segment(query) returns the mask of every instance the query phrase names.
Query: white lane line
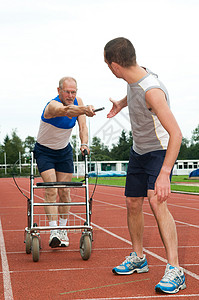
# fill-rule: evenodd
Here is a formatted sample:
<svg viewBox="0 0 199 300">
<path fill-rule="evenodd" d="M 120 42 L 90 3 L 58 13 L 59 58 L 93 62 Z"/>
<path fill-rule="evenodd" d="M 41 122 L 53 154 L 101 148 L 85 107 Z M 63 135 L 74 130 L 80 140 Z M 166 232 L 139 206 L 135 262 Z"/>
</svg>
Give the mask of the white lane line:
<svg viewBox="0 0 199 300">
<path fill-rule="evenodd" d="M 117 248 L 113 247 L 115 248 L 96 248 L 92 249 L 92 252 L 99 251 L 106 251 L 121 250 L 125 250 L 132 249 L 132 247 L 127 247 Z M 8 255 L 24 254 L 24 251 L 16 251 L 14 252 L 7 252 Z M 188 249 L 195 248 L 199 248 L 199 246 L 180 246 L 177 248 L 183 248 L 181 249 L 188 248 Z M 79 249 L 75 248 L 75 249 L 70 248 L 72 249 L 67 249 L 67 253 L 68 252 L 79 252 Z M 144 249 L 164 249 L 163 245 L 162 247 L 147 247 Z M 199 266 L 199 263 L 195 263 L 193 264 L 182 264 L 185 266 Z M 50 250 L 42 250 L 39 252 L 44 253 L 52 253 L 52 250 L 48 249 Z M 66 250 L 63 250 L 59 249 L 59 252 L 65 252 Z M 10 273 L 12 273 L 11 270 Z"/>
<path fill-rule="evenodd" d="M 92 224 L 92 225 L 103 231 L 116 238 L 130 245 L 132 245 L 131 241 L 125 239 L 108 230 L 107 230 L 100 226 L 93 223 Z M 144 252 L 150 255 L 163 262 L 167 264 L 167 260 L 145 248 L 143 248 Z M 192 272 L 185 269 L 184 268 L 184 272 L 194 278 L 198 280 L 199 280 L 199 275 L 196 274 Z"/>
<path fill-rule="evenodd" d="M 71 268 L 65 268 L 47 269 L 37 269 L 35 270 L 31 269 L 27 269 L 10 271 L 11 274 L 22 273 L 33 273 L 50 272 L 67 272 L 76 271 L 78 272 L 82 270 L 84 271 L 89 270 L 93 271 L 93 267 L 75 267 Z M 110 266 L 106 265 L 106 266 L 99 267 L 95 267 L 95 270 L 102 270 L 106 269 L 110 271 L 113 267 L 114 266 Z M 166 267 L 165 266 L 165 264 L 159 264 L 157 265 L 149 265 L 150 270 L 152 268 Z M 198 266 L 198 264 L 184 264 L 186 265 L 181 265 L 184 266 Z M 1 275 L 4 272 L 0 272 Z M 106 251 L 106 249 L 103 250 Z M 122 250 L 124 250 L 123 248 Z"/>
<path fill-rule="evenodd" d="M 125 209 L 127 208 L 116 204 L 113 204 L 109 203 L 99 200 L 97 200 L 95 199 L 96 202 L 98 202 L 108 205 L 116 207 L 123 209 Z M 175 220 L 176 223 L 178 223 L 188 226 L 192 227 L 199 228 L 199 225 L 190 224 L 185 222 L 180 222 L 182 221 Z M 145 215 L 148 215 L 153 217 L 155 216 L 151 213 L 144 212 Z"/>
<path fill-rule="evenodd" d="M 110 192 L 107 193 L 99 191 L 96 188 L 96 193 L 101 194 L 113 196 L 119 197 L 123 197 L 125 198 L 124 192 L 120 193 L 122 194 L 117 193 L 119 194 L 108 193 Z M 199 202 L 199 199 L 198 194 L 195 194 L 191 195 L 195 198 L 189 198 L 189 195 L 186 194 L 186 201 L 194 201 Z M 179 196 L 178 193 L 174 193 L 170 195 L 177 200 L 182 200 L 182 197 L 180 193 L 179 192 Z M 123 188 L 124 190 L 124 187 L 120 187 Z M 113 185 L 112 188 L 114 188 Z M 146 199 L 145 201 L 147 201 Z"/>
<path fill-rule="evenodd" d="M 92 225 L 101 230 L 118 239 L 126 243 L 131 245 L 131 242 L 123 238 L 100 226 L 96 224 L 92 223 Z M 165 263 L 167 263 L 167 260 L 156 254 L 150 251 L 145 248 L 143 248 L 144 251 L 150 255 L 161 261 Z M 192 272 L 185 269 L 184 268 L 184 272 L 194 278 L 198 280 L 199 280 L 199 275 L 196 274 Z M 124 209 L 126 209 L 126 208 L 122 206 L 109 203 L 101 201 L 102 200 L 96 200 L 95 198 L 95 201 L 107 204 L 108 205 L 114 206 L 117 207 Z M 182 224 L 187 224 L 185 225 L 190 226 L 194 227 L 199 228 L 199 226 L 182 222 L 174 220 L 176 221 L 174 222 L 178 222 Z M 145 213 L 146 214 L 152 216 L 153 216 L 153 214 Z M 83 219 L 81 217 L 77 216 L 77 218 Z M 40 197 L 39 197 L 37 198 L 44 199 Z M 26 191 L 28 192 L 27 189 Z"/>
<path fill-rule="evenodd" d="M 106 226 L 103 228 L 110 229 L 126 229 L 129 227 L 127 226 Z M 15 229 L 17 230 L 7 229 L 3 231 L 5 232 L 24 232 L 24 228 L 22 229 Z M 148 225 L 150 226 L 145 225 L 145 228 L 157 228 L 157 225 Z M 183 227 L 187 227 L 187 225 L 183 224 L 181 225 L 177 225 L 178 229 L 180 227 L 185 228 Z M 48 234 L 50 229 L 46 229 L 46 231 L 44 232 L 41 233 L 43 234 Z"/>
<path fill-rule="evenodd" d="M 177 294 L 173 295 L 169 295 L 168 294 L 164 295 L 150 296 L 140 296 L 124 297 L 114 297 L 108 298 L 110 297 L 102 298 L 84 298 L 84 300 L 113 300 L 130 299 L 152 299 L 169 298 L 175 298 L 177 299 L 182 298 L 187 299 L 189 297 L 199 297 L 199 294 L 194 294 L 178 295 L 180 294 L 176 295 Z M 82 298 L 80 299 L 76 299 L 78 300 L 82 300 Z"/>
<path fill-rule="evenodd" d="M 175 207 L 188 209 L 192 210 L 199 211 L 199 208 L 187 207 L 188 206 L 174 204 L 168 203 L 168 206 L 174 206 Z"/>
<path fill-rule="evenodd" d="M 199 208 L 195 208 L 182 205 L 177 204 L 173 204 L 169 202 L 168 201 L 168 206 L 172 206 L 182 208 L 193 210 L 198 211 L 199 209 Z M 120 197 L 124 197 L 125 199 L 125 196 L 124 195 L 112 194 L 108 194 L 108 195 L 113 196 Z M 107 195 L 106 193 L 101 192 L 97 192 L 100 194 L 104 194 Z M 194 200 L 198 202 L 198 200 L 196 199 L 190 199 L 191 200 L 189 201 Z M 147 202 L 147 199 L 145 199 L 145 202 Z M 177 197 L 174 198 L 177 199 Z M 189 199 L 185 199 L 188 200 L 189 200 Z M 198 198 L 199 200 L 199 197 Z"/>
<path fill-rule="evenodd" d="M 11 283 L 9 267 L 6 252 L 4 238 L 3 233 L 1 221 L 1 217 L 0 219 L 0 248 L 2 267 L 3 276 L 4 292 L 4 299 L 6 300 L 10 300 L 14 299 L 13 296 L 12 288 Z"/>
<path fill-rule="evenodd" d="M 179 223 L 180 224 L 181 224 L 192 227 L 197 228 L 199 228 L 199 225 L 196 225 L 184 222 L 178 221 L 175 220 L 175 222 Z"/>
<path fill-rule="evenodd" d="M 124 206 L 119 205 L 115 204 L 108 203 L 103 201 L 94 199 L 95 202 L 99 202 L 103 204 L 114 206 L 119 208 L 126 209 L 126 205 L 124 203 Z M 168 203 L 168 206 L 173 206 L 181 208 L 189 209 L 198 211 L 199 209 L 185 206 L 177 205 L 170 203 Z M 181 223 L 185 225 L 194 227 L 199 228 L 199 226 L 197 225 L 193 225 L 186 223 L 181 222 L 179 221 L 175 221 Z M 119 197 L 124 197 L 125 199 L 125 196 L 121 195 L 123 196 L 116 194 L 108 194 L 109 195 Z M 21 190 L 25 190 L 24 191 L 29 193 L 29 194 L 31 193 L 27 190 L 23 188 L 21 188 Z M 36 197 L 43 200 L 44 199 L 36 195 L 34 196 Z M 106 194 L 108 193 L 99 192 L 97 193 L 108 195 Z M 145 213 L 143 214 L 147 214 L 151 216 L 152 216 L 154 215 L 149 213 Z M 82 198 L 83 198 L 83 196 L 77 195 L 75 196 Z M 145 200 L 146 202 L 148 201 L 146 200 Z M 13 183 L 12 185 L 14 185 Z"/>
<path fill-rule="evenodd" d="M 91 221 L 91 225 L 92 225 L 108 234 L 126 243 L 130 245 L 132 245 L 131 241 L 128 240 L 102 227 L 92 222 Z M 167 264 L 167 260 L 158 255 L 143 247 L 144 252 L 148 254 L 165 263 L 166 264 Z M 196 274 L 192 272 L 185 269 L 184 268 L 184 273 L 185 273 L 198 280 L 199 280 L 199 275 Z M 78 218 L 84 220 L 83 218 L 77 215 L 75 216 Z M 76 214 L 72 213 L 70 214 L 74 215 Z"/>
</svg>

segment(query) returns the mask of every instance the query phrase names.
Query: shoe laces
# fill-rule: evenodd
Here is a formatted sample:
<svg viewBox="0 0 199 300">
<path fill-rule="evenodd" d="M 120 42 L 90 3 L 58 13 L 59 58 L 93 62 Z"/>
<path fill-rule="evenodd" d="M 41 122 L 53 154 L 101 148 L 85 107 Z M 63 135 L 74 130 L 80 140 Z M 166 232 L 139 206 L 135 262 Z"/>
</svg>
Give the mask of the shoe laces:
<svg viewBox="0 0 199 300">
<path fill-rule="evenodd" d="M 60 233 L 61 234 L 63 238 L 67 238 L 67 231 L 65 230 L 61 230 Z"/>
<path fill-rule="evenodd" d="M 130 262 L 131 263 L 141 260 L 137 257 L 134 253 L 129 256 L 127 256 L 126 255 L 125 260 L 122 264 L 123 265 Z"/>
<path fill-rule="evenodd" d="M 181 278 L 180 275 L 180 269 L 178 272 L 178 268 L 175 267 L 171 269 L 167 268 L 166 267 L 165 273 L 163 277 L 164 280 L 174 280 L 176 277 Z"/>
<path fill-rule="evenodd" d="M 51 230 L 50 235 L 51 237 L 55 237 L 59 236 L 59 231 L 57 230 Z"/>
</svg>

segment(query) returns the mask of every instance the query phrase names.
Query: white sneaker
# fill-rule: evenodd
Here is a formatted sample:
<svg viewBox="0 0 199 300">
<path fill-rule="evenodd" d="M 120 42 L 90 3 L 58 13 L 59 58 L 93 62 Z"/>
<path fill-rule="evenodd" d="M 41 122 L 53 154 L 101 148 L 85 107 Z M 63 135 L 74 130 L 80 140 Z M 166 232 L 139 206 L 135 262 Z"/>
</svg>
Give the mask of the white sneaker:
<svg viewBox="0 0 199 300">
<path fill-rule="evenodd" d="M 123 263 L 122 263 L 118 266 L 112 269 L 112 271 L 114 274 L 125 275 L 129 275 L 135 272 L 140 273 L 148 272 L 149 270 L 149 268 L 147 262 L 146 255 L 143 255 L 143 258 L 139 258 L 136 253 L 137 252 L 133 252 L 129 255 L 131 256 L 127 256 Z"/>
<path fill-rule="evenodd" d="M 58 230 L 51 230 L 51 232 L 49 242 L 49 246 L 52 248 L 60 247 L 59 246 L 61 243 L 60 235 L 60 231 Z"/>
<path fill-rule="evenodd" d="M 67 235 L 67 231 L 65 230 L 60 230 L 60 238 L 61 242 L 59 246 L 62 247 L 68 247 L 69 245 L 69 239 Z"/>
<path fill-rule="evenodd" d="M 165 273 L 162 279 L 155 287 L 156 292 L 162 293 L 168 293 L 173 294 L 179 292 L 179 290 L 182 290 L 186 288 L 185 280 L 185 276 L 182 268 L 180 268 L 174 267 L 169 264 L 167 264 L 166 268 Z"/>
</svg>

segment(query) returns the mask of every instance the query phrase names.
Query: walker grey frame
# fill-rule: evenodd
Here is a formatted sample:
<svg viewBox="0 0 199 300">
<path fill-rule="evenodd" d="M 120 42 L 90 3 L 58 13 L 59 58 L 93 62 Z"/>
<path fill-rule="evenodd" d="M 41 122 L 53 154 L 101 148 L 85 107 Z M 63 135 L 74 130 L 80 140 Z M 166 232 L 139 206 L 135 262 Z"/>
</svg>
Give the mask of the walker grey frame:
<svg viewBox="0 0 199 300">
<path fill-rule="evenodd" d="M 31 160 L 30 183 L 30 197 L 27 204 L 27 217 L 28 225 L 25 229 L 25 233 L 26 253 L 30 254 L 32 251 L 33 259 L 35 262 L 39 260 L 39 251 L 41 248 L 41 244 L 40 231 L 54 229 L 53 227 L 47 226 L 38 226 L 34 221 L 34 208 L 37 206 L 85 206 L 86 210 L 85 215 L 85 220 L 84 225 L 62 226 L 57 226 L 56 229 L 77 230 L 75 229 L 83 230 L 82 235 L 80 239 L 80 252 L 82 259 L 86 260 L 90 258 L 91 252 L 91 248 L 93 233 L 93 229 L 91 225 L 92 203 L 92 198 L 89 199 L 88 171 L 88 154 L 86 149 L 84 153 L 85 167 L 85 177 L 84 179 L 85 183 L 81 182 L 42 182 L 35 184 L 34 181 L 34 156 L 32 151 L 31 154 Z M 39 203 L 35 202 L 34 190 L 38 189 L 53 188 L 81 188 L 85 189 L 85 202 L 56 203 Z"/>
</svg>

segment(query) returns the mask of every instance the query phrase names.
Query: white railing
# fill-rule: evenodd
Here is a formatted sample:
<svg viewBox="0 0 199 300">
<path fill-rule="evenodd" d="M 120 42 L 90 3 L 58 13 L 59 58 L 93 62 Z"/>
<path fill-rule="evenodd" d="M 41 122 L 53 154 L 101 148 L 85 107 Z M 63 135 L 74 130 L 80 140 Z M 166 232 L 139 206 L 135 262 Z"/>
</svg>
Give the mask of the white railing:
<svg viewBox="0 0 199 300">
<path fill-rule="evenodd" d="M 105 171 L 115 171 L 119 172 L 123 171 L 127 171 L 128 161 L 89 161 L 88 164 L 88 171 L 96 172 Z M 189 175 L 190 172 L 198 168 L 199 168 L 199 159 L 197 160 L 177 160 L 174 166 L 173 173 L 173 175 Z M 83 161 L 77 161 L 79 162 L 74 162 L 74 176 L 82 176 L 86 173 L 85 172 L 84 168 L 85 166 Z M 13 168 L 13 165 L 5 163 L 4 164 L 0 164 L 0 170 L 4 171 L 0 173 L 6 174 L 8 173 L 8 169 Z M 30 163 L 21 163 L 16 165 L 19 171 L 18 173 L 20 174 L 23 167 L 30 167 Z M 37 169 L 36 163 L 34 163 L 34 166 L 35 174 Z"/>
</svg>

